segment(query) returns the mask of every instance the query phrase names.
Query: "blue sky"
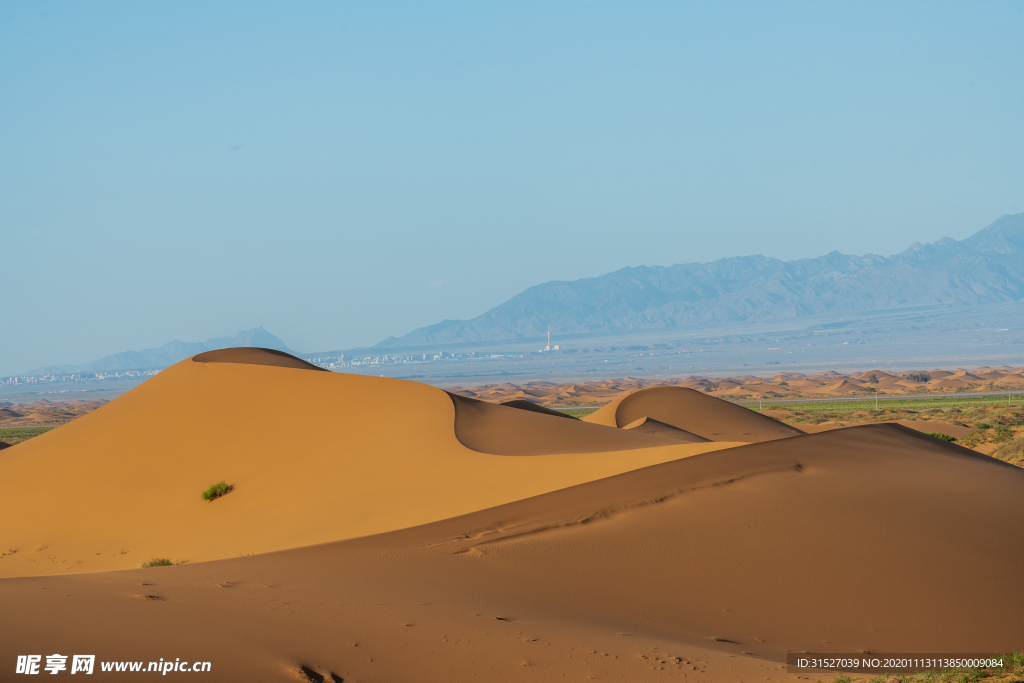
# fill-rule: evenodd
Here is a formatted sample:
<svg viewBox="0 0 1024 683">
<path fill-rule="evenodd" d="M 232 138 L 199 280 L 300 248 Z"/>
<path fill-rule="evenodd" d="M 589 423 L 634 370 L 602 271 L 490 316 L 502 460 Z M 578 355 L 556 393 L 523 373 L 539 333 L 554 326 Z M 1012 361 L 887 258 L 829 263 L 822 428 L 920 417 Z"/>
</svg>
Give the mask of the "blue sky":
<svg viewBox="0 0 1024 683">
<path fill-rule="evenodd" d="M 916 241 L 966 237 L 1004 214 L 1024 211 L 1024 3 L 348 3 L 79 3 L 59 2 L 0 4 L 0 236 L 5 284 L 0 375 L 181 340 L 196 341 L 262 325 L 302 352 L 366 345 L 445 318 L 473 317 L 535 283 L 600 275 L 625 266 L 661 265 L 756 253 L 789 259 L 830 252 L 894 254 Z"/>
</svg>

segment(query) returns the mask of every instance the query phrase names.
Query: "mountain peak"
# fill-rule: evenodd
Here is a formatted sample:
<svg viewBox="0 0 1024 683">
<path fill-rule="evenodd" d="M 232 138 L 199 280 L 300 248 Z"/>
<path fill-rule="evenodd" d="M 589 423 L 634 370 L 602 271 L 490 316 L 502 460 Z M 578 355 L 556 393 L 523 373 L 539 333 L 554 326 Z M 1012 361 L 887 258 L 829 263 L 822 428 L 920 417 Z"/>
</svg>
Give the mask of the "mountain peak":
<svg viewBox="0 0 1024 683">
<path fill-rule="evenodd" d="M 897 256 L 849 256 L 835 250 L 822 257 L 785 262 L 760 255 L 724 258 L 714 262 L 679 264 L 668 267 L 629 266 L 604 275 L 570 282 L 556 281 L 534 286 L 472 320 L 447 320 L 377 344 L 386 348 L 525 339 L 543 336 L 549 325 L 552 335 L 619 333 L 733 322 L 747 322 L 826 314 L 850 314 L 862 311 L 936 304 L 967 305 L 1015 301 L 1024 299 L 1024 214 L 1006 215 L 962 242 L 947 237 L 930 244 L 916 243 Z"/>
</svg>

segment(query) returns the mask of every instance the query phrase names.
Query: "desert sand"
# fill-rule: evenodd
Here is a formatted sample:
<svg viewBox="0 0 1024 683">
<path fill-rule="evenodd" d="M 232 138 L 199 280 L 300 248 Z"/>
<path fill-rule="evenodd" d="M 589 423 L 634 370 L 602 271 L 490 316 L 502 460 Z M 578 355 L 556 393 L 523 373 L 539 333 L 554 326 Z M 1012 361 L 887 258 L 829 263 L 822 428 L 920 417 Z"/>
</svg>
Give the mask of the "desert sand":
<svg viewBox="0 0 1024 683">
<path fill-rule="evenodd" d="M 812 434 L 686 388 L 647 389 L 615 402 L 583 421 L 526 408 L 474 401 L 414 382 L 323 372 L 246 351 L 245 362 L 229 352 L 185 361 L 84 417 L 0 453 L 0 604 L 0 666 L 13 672 L 15 654 L 94 653 L 100 661 L 210 660 L 216 681 L 540 681 L 601 679 L 796 680 L 781 664 L 787 652 L 982 652 L 1020 650 L 1024 644 L 1024 545 L 1013 541 L 1024 531 L 1024 470 L 896 424 L 849 427 Z M 198 494 L 221 479 L 235 489 L 210 503 Z M 153 556 L 187 564 L 138 569 Z M 131 674 L 96 672 L 96 680 L 132 680 Z"/>
</svg>

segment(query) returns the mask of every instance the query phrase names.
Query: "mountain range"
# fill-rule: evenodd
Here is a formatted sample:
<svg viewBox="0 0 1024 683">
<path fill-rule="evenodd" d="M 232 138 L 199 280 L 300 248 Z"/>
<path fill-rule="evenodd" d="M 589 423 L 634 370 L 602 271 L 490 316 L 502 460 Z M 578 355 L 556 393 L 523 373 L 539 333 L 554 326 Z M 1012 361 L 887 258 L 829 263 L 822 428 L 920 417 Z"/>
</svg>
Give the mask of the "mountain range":
<svg viewBox="0 0 1024 683">
<path fill-rule="evenodd" d="M 232 337 L 221 337 L 209 339 L 204 342 L 190 342 L 172 341 L 160 347 L 136 351 L 128 351 L 110 355 L 95 361 L 82 364 L 50 366 L 37 369 L 25 374 L 32 376 L 56 374 L 107 372 L 148 368 L 164 368 L 196 354 L 206 351 L 240 346 L 269 348 L 292 353 L 283 341 L 263 328 L 260 327 L 240 332 Z"/>
<path fill-rule="evenodd" d="M 875 255 L 855 256 L 834 252 L 817 258 L 786 261 L 759 255 L 725 258 L 709 263 L 692 263 L 661 267 L 628 267 L 605 275 L 573 281 L 555 281 L 535 286 L 471 320 L 448 320 L 379 342 L 377 349 L 538 338 L 550 331 L 552 335 L 592 335 L 660 330 L 729 322 L 752 322 L 814 315 L 843 314 L 934 305 L 965 306 L 1020 301 L 1024 295 L 1024 214 L 1006 215 L 965 240 L 946 238 L 930 244 L 916 243 L 901 253 L 888 257 Z"/>
</svg>

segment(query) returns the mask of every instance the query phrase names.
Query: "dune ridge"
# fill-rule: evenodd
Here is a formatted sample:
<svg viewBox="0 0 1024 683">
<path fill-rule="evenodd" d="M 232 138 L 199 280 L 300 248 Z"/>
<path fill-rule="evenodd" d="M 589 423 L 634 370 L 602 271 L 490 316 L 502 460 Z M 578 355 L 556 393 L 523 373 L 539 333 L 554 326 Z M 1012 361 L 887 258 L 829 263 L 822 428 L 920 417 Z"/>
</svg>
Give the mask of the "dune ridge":
<svg viewBox="0 0 1024 683">
<path fill-rule="evenodd" d="M 662 386 L 643 389 L 617 399 L 581 419 L 586 422 L 621 428 L 645 417 L 697 435 L 710 441 L 758 442 L 801 435 L 803 431 L 765 415 L 691 389 L 675 386 Z"/>
</svg>

